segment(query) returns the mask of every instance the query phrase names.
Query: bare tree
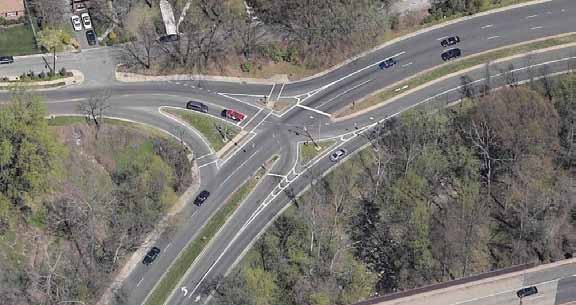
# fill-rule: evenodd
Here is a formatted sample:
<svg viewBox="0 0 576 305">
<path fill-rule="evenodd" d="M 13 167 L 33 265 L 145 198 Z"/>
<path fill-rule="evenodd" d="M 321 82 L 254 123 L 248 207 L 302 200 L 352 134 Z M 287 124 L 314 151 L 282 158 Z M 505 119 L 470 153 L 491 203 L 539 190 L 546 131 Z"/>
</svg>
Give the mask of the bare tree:
<svg viewBox="0 0 576 305">
<path fill-rule="evenodd" d="M 135 34 L 135 39 L 132 39 L 130 42 L 123 45 L 127 59 L 148 69 L 152 66 L 153 48 L 156 43 L 156 31 L 154 25 L 150 22 L 146 21 L 146 19 L 142 19 Z"/>
<path fill-rule="evenodd" d="M 106 111 L 111 105 L 107 102 L 111 96 L 111 91 L 107 90 L 102 93 L 91 95 L 87 100 L 83 100 L 78 106 L 78 111 L 86 116 L 87 121 L 93 123 L 96 129 L 96 138 L 98 138 L 98 135 L 103 123 L 102 119 Z"/>
</svg>

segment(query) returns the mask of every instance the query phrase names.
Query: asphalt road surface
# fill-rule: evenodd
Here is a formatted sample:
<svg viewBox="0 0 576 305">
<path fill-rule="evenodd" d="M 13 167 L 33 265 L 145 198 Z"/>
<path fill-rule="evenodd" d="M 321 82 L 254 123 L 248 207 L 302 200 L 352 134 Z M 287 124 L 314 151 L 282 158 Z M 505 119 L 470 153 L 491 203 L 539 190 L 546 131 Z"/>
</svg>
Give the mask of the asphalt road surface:
<svg viewBox="0 0 576 305">
<path fill-rule="evenodd" d="M 114 70 L 123 55 L 121 49 L 97 48 L 74 54 L 59 54 L 57 66 L 81 70 L 87 79 L 82 84 L 56 90 L 41 91 L 51 114 L 76 114 L 78 102 L 106 90 L 111 94 L 109 116 L 133 120 L 155 126 L 173 134 L 179 134 L 183 126 L 159 112 L 161 106 L 183 107 L 188 100 L 203 101 L 215 116 L 223 109 L 232 108 L 247 114 L 247 119 L 237 125 L 247 133 L 245 141 L 230 155 L 220 159 L 194 132 L 186 129 L 182 139 L 192 148 L 201 173 L 201 189 L 209 190 L 213 195 L 199 208 L 190 203 L 182 213 L 182 223 L 175 233 L 164 236 L 155 244 L 163 250 L 159 258 L 150 266 L 138 265 L 122 285 L 132 304 L 142 304 L 160 278 L 187 243 L 196 237 L 203 224 L 247 178 L 275 154 L 280 157 L 268 175 L 262 178 L 257 188 L 234 214 L 188 272 L 169 300 L 168 304 L 200 304 L 208 298 L 203 290 L 205 283 L 229 271 L 269 223 L 299 194 L 336 165 L 324 155 L 306 168 L 298 164 L 297 143 L 308 139 L 307 133 L 316 138 L 331 138 L 351 153 L 370 146 L 368 128 L 381 125 L 385 119 L 413 107 L 438 107 L 459 100 L 460 77 L 449 78 L 372 111 L 348 120 L 333 121 L 329 114 L 377 90 L 425 70 L 442 64 L 440 39 L 447 36 L 459 35 L 463 41 L 458 45 L 465 56 L 526 41 L 574 31 L 576 27 L 576 0 L 555 0 L 473 18 L 411 37 L 372 52 L 319 76 L 298 82 L 271 84 L 238 83 L 200 79 L 188 81 L 162 81 L 125 83 L 115 80 Z M 518 80 L 535 79 L 543 69 L 550 73 L 566 71 L 574 62 L 576 49 L 570 48 L 513 60 Z M 45 69 L 41 56 L 17 57 L 15 64 L 0 66 L 0 75 L 17 75 L 29 70 L 40 71 Z M 281 114 L 272 113 L 257 102 L 264 97 L 295 103 L 291 109 Z M 499 71 L 510 63 L 492 65 L 492 85 L 496 86 L 505 82 Z M 562 287 L 573 287 L 571 280 L 561 280 L 558 285 L 558 299 L 571 298 L 572 293 Z M 393 56 L 399 63 L 389 70 L 379 70 L 377 63 Z M 481 81 L 485 70 L 469 72 L 471 78 Z M 503 295 L 498 304 L 513 302 Z M 0 101 L 9 99 L 8 93 L 0 93 Z M 186 287 L 186 297 L 180 287 Z"/>
</svg>

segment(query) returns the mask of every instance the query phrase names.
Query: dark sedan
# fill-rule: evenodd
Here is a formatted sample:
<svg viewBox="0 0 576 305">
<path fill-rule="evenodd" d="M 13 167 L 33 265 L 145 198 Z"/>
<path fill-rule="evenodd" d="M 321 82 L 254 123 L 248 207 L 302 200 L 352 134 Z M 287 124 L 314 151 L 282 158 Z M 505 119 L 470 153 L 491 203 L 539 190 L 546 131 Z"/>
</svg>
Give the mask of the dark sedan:
<svg viewBox="0 0 576 305">
<path fill-rule="evenodd" d="M 445 47 L 454 45 L 460 42 L 460 40 L 459 36 L 450 36 L 452 37 L 447 37 L 447 38 L 442 40 L 441 43 L 442 47 Z"/>
<path fill-rule="evenodd" d="M 144 258 L 142 262 L 145 265 L 150 265 L 159 255 L 161 251 L 158 247 L 152 247 L 148 252 Z"/>
</svg>

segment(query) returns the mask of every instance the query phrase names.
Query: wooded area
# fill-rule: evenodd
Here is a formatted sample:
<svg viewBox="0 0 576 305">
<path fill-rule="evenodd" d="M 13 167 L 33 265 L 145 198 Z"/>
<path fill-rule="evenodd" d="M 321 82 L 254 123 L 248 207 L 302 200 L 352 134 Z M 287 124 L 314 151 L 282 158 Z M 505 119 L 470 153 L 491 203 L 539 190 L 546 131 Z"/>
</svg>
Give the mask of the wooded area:
<svg viewBox="0 0 576 305">
<path fill-rule="evenodd" d="M 383 294 L 528 262 L 548 262 L 572 256 L 576 248 L 576 94 L 576 73 L 554 79 L 546 77 L 523 86 L 512 84 L 507 88 L 472 96 L 459 105 L 431 114 L 420 111 L 409 111 L 397 119 L 388 121 L 370 136 L 373 144 L 329 175 L 310 185 L 310 191 L 294 202 L 294 207 L 279 217 L 271 227 L 257 242 L 238 268 L 216 286 L 214 305 L 310 305 L 349 304 L 376 294 Z"/>
<path fill-rule="evenodd" d="M 96 129 L 81 120 L 60 126 L 49 126 L 44 104 L 38 97 L 26 92 L 15 92 L 11 102 L 0 107 L 0 209 L 0 304 L 59 304 L 63 301 L 79 301 L 93 305 L 103 290 L 109 285 L 114 273 L 137 248 L 149 246 L 142 244 L 144 236 L 153 229 L 159 219 L 183 191 L 192 183 L 191 168 L 186 149 L 173 140 L 128 124 L 109 123 L 102 120 Z"/>
</svg>

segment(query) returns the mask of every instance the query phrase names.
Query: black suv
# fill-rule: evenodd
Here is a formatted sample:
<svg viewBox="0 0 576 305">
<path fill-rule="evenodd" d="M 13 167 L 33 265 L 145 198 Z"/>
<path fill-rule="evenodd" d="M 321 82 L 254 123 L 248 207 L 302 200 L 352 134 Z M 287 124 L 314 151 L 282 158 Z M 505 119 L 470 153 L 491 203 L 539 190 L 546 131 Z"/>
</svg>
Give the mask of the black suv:
<svg viewBox="0 0 576 305">
<path fill-rule="evenodd" d="M 188 101 L 186 105 L 186 108 L 192 110 L 199 111 L 205 113 L 209 112 L 208 111 L 208 106 L 200 102 L 194 101 Z"/>
<path fill-rule="evenodd" d="M 210 196 L 210 192 L 203 190 L 196 198 L 194 201 L 194 204 L 198 206 L 200 206 L 202 205 L 204 201 L 206 201 L 209 196 Z"/>
<path fill-rule="evenodd" d="M 531 287 L 526 287 L 521 289 L 517 291 L 517 294 L 518 298 L 521 298 L 536 294 L 538 293 L 538 289 L 534 286 L 529 286 Z"/>
<path fill-rule="evenodd" d="M 159 255 L 161 251 L 160 250 L 158 247 L 152 247 L 148 252 L 144 258 L 142 262 L 145 265 L 150 265 Z"/>
<path fill-rule="evenodd" d="M 96 40 L 97 40 L 95 32 L 92 30 L 87 30 L 85 34 L 89 45 L 92 46 L 96 45 Z"/>
<path fill-rule="evenodd" d="M 396 63 L 396 62 L 393 58 L 389 58 L 379 63 L 379 68 L 382 69 L 386 69 L 391 67 L 395 65 Z"/>
<path fill-rule="evenodd" d="M 9 64 L 14 62 L 14 58 L 11 56 L 0 56 L 0 64 Z"/>
<path fill-rule="evenodd" d="M 442 47 L 445 47 L 454 45 L 460 42 L 460 40 L 459 36 L 453 36 L 451 37 L 447 37 L 447 38 L 442 40 L 441 43 Z"/>
<path fill-rule="evenodd" d="M 458 48 L 452 48 L 454 49 L 450 49 L 444 52 L 443 52 L 441 56 L 444 61 L 447 61 L 461 56 L 461 50 Z"/>
</svg>

